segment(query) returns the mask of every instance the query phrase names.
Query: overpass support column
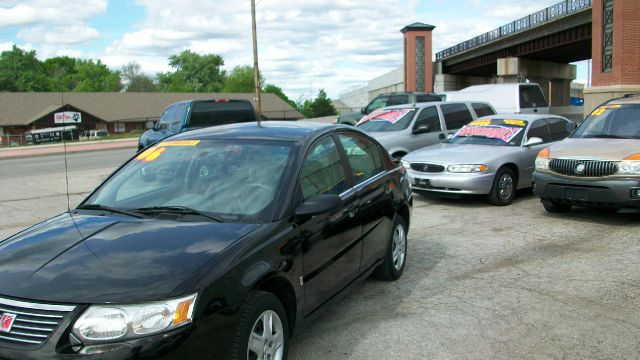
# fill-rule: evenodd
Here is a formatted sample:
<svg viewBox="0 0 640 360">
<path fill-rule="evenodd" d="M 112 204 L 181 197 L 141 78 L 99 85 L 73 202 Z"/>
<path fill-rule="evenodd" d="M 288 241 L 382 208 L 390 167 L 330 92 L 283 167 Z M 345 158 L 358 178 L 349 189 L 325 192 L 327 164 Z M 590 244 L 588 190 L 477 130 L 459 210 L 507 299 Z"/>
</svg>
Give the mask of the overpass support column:
<svg viewBox="0 0 640 360">
<path fill-rule="evenodd" d="M 576 66 L 574 65 L 536 60 L 523 58 L 500 58 L 497 62 L 497 83 L 518 83 L 527 81 L 539 84 L 546 98 L 551 106 L 566 106 L 570 105 L 570 82 L 576 78 Z"/>
<path fill-rule="evenodd" d="M 593 109 L 604 101 L 630 93 L 640 93 L 640 22 L 638 18 L 640 13 L 640 0 L 592 0 L 592 86 L 584 90 L 585 100 L 584 109 L 586 117 Z"/>
</svg>

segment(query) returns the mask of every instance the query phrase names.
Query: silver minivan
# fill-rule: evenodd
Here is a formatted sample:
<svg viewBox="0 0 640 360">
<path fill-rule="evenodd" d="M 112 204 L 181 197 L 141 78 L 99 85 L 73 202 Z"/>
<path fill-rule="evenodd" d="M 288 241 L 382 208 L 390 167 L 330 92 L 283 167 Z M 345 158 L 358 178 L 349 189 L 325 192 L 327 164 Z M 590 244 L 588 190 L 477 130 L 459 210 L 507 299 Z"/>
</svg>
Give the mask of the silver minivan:
<svg viewBox="0 0 640 360">
<path fill-rule="evenodd" d="M 378 140 L 395 159 L 399 159 L 413 150 L 445 141 L 450 134 L 454 134 L 460 128 L 478 117 L 496 114 L 495 110 L 488 102 L 466 101 L 453 101 L 451 102 L 430 102 L 395 106 L 379 109 L 364 117 L 356 126 Z"/>
</svg>

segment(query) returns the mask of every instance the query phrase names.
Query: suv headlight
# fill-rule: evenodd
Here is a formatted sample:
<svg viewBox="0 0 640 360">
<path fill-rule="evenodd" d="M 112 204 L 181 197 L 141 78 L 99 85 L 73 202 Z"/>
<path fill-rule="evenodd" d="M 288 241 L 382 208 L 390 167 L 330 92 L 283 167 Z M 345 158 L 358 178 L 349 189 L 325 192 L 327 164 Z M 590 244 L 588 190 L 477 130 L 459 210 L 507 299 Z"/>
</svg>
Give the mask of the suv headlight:
<svg viewBox="0 0 640 360">
<path fill-rule="evenodd" d="M 487 170 L 487 166 L 483 164 L 457 164 L 455 165 L 450 165 L 447 167 L 447 171 L 453 173 L 465 173 L 480 172 L 484 172 Z"/>
<path fill-rule="evenodd" d="M 158 333 L 191 323 L 193 310 L 197 293 L 182 298 L 132 305 L 91 305 L 74 324 L 72 331 L 80 340 L 92 342 L 96 341 L 119 340 L 143 336 Z"/>
<path fill-rule="evenodd" d="M 404 160 L 400 160 L 401 165 L 406 169 L 409 170 L 411 168 L 411 164 L 409 162 Z"/>
<path fill-rule="evenodd" d="M 630 160 L 624 160 L 619 163 L 618 172 L 618 174 L 623 175 L 640 175 L 640 161 Z"/>
<path fill-rule="evenodd" d="M 539 170 L 537 171 L 544 170 L 542 171 L 550 169 L 549 168 L 550 158 L 549 160 L 550 154 L 550 150 L 549 148 L 545 148 L 539 152 L 535 160 L 535 170 Z"/>
</svg>

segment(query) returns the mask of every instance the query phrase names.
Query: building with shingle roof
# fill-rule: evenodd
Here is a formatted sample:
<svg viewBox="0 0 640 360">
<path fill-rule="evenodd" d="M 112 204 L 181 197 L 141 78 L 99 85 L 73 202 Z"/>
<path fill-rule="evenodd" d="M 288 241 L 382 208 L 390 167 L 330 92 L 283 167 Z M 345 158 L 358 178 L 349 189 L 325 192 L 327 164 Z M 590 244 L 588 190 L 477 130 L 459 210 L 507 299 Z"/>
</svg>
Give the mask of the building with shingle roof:
<svg viewBox="0 0 640 360">
<path fill-rule="evenodd" d="M 78 124 L 78 130 L 105 129 L 112 133 L 145 130 L 145 122 L 157 120 L 169 105 L 179 101 L 209 99 L 239 99 L 248 100 L 255 104 L 254 94 L 242 93 L 165 93 L 161 92 L 145 93 L 141 92 L 123 93 L 107 93 L 103 92 L 80 93 L 23 92 L 21 93 L 0 93 L 0 134 L 22 134 L 26 131 L 57 126 L 54 122 L 54 113 L 64 111 L 74 111 L 82 113 L 82 123 Z M 266 118 L 274 120 L 297 120 L 305 116 L 274 94 L 264 93 L 261 96 L 263 114 Z"/>
</svg>

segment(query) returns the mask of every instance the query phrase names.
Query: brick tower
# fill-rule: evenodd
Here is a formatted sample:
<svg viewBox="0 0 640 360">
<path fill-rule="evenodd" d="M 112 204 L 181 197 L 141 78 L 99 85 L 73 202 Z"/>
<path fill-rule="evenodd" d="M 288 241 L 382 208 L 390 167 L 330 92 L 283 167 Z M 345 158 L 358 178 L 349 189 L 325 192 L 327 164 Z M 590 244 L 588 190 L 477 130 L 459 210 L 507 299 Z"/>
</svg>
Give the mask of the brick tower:
<svg viewBox="0 0 640 360">
<path fill-rule="evenodd" d="M 405 91 L 433 92 L 432 42 L 432 31 L 436 26 L 421 23 L 414 23 L 403 28 L 401 31 L 404 35 L 404 77 Z"/>
</svg>

